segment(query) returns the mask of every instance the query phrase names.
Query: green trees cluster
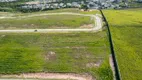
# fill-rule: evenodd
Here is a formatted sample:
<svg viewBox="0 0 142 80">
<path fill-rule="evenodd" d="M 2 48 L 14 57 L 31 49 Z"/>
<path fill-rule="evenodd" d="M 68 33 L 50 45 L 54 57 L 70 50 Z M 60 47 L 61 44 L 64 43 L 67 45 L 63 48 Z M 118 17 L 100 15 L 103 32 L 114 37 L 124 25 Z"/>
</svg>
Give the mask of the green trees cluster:
<svg viewBox="0 0 142 80">
<path fill-rule="evenodd" d="M 130 7 L 130 8 L 133 7 L 142 7 L 142 1 L 141 3 L 142 0 L 120 0 L 122 1 L 118 4 L 122 7 L 127 7 L 125 8 Z"/>
<path fill-rule="evenodd" d="M 18 7 L 22 4 L 29 1 L 34 1 L 32 0 L 16 0 L 18 1 L 10 2 L 0 2 L 0 11 L 6 11 L 10 12 L 14 11 L 18 11 Z"/>
<path fill-rule="evenodd" d="M 87 11 L 88 10 L 88 6 L 86 4 L 82 4 L 80 9 L 84 9 L 84 11 Z"/>
<path fill-rule="evenodd" d="M 6 11 L 10 12 L 14 11 L 15 13 L 15 11 L 28 12 L 38 11 L 43 10 L 48 10 L 46 9 L 45 8 L 39 9 L 40 8 L 34 9 L 25 9 L 21 8 L 21 6 L 26 4 L 24 3 L 30 1 L 35 1 L 33 0 L 16 0 L 18 1 L 10 2 L 0 2 L 0 11 Z M 57 4 L 61 3 L 68 4 L 66 3 L 78 2 L 82 2 L 80 1 L 86 2 L 86 0 L 57 0 L 57 2 L 55 0 L 51 0 L 50 4 L 54 3 L 59 3 Z M 87 9 L 88 8 L 84 6 L 86 5 L 82 5 L 82 9 L 83 8 Z M 43 4 L 47 4 L 44 2 L 47 0 L 43 0 Z M 47 9 L 49 10 L 51 9 Z M 39 0 L 37 0 L 37 1 L 38 1 Z M 68 6 L 67 5 L 67 7 L 68 7 Z"/>
</svg>

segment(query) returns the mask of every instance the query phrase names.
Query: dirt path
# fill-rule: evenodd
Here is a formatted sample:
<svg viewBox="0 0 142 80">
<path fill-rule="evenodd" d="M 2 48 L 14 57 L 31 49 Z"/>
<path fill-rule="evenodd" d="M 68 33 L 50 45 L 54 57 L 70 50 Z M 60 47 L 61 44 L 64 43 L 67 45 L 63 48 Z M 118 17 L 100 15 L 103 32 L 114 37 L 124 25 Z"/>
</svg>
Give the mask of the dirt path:
<svg viewBox="0 0 142 80">
<path fill-rule="evenodd" d="M 25 80 L 26 79 L 63 79 L 72 80 L 70 79 L 77 80 L 96 80 L 91 77 L 93 76 L 87 75 L 82 75 L 70 73 L 66 74 L 68 73 L 64 74 L 60 73 L 25 73 L 27 74 L 13 75 L 0 75 L 1 78 L 11 78 L 12 80 L 12 78 L 16 79 L 17 78 L 21 78 Z"/>
<path fill-rule="evenodd" d="M 63 14 L 76 15 L 85 16 L 89 16 L 93 18 L 94 20 L 95 26 L 93 28 L 89 29 L 26 29 L 12 30 L 0 30 L 0 32 L 4 32 L 17 33 L 21 33 L 34 32 L 43 33 L 58 32 L 96 32 L 102 30 L 102 20 L 97 14 L 95 15 L 91 15 L 85 14 L 73 13 L 66 12 L 62 13 L 54 13 L 40 14 L 31 15 L 19 17 L 0 17 L 0 19 L 11 18 L 22 18 L 33 17 L 37 16 L 50 15 L 59 15 Z"/>
<path fill-rule="evenodd" d="M 89 14 L 82 14 L 78 13 L 66 12 L 61 12 L 59 13 L 45 13 L 35 14 L 23 16 L 19 16 L 15 17 L 12 15 L 7 16 L 9 15 L 6 16 L 0 16 L 0 19 L 11 18 L 27 18 L 32 17 L 41 16 L 54 15 L 65 15 L 63 14 L 69 15 L 73 15 L 86 16 L 90 16 L 90 17 L 95 15 Z"/>
<path fill-rule="evenodd" d="M 113 80 L 117 79 L 115 77 L 115 69 L 112 57 L 112 55 L 110 55 L 109 59 L 109 63 L 113 73 Z"/>
</svg>

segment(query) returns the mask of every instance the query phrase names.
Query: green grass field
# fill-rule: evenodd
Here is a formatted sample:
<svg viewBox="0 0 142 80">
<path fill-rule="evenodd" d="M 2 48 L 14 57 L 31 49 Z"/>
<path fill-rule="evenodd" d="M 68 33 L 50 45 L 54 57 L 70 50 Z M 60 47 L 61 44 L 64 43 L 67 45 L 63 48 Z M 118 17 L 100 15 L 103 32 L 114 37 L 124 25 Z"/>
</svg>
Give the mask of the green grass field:
<svg viewBox="0 0 142 80">
<path fill-rule="evenodd" d="M 4 19 L 0 20 L 0 29 L 46 29 L 53 28 L 51 29 L 58 28 L 62 28 L 60 29 L 67 28 L 80 28 L 81 26 L 88 25 L 92 24 L 93 26 L 94 20 L 90 20 L 92 19 L 89 17 L 80 16 L 74 15 L 48 15 L 46 16 L 39 16 L 27 18 L 20 18 L 8 19 Z M 92 26 L 87 27 L 89 28 L 90 27 L 94 27 Z"/>
<path fill-rule="evenodd" d="M 57 28 L 62 29 L 71 28 L 69 29 L 76 28 L 90 28 L 94 26 L 95 25 L 94 23 L 94 19 L 93 19 L 90 17 L 85 16 L 71 15 L 54 15 L 40 16 L 25 18 L 20 18 L 22 15 L 22 17 L 25 16 L 37 15 L 41 14 L 52 13 L 69 12 L 84 14 L 94 14 L 98 13 L 98 14 L 100 13 L 96 10 L 89 12 L 81 12 L 81 11 L 77 9 L 72 8 L 70 9 L 60 9 L 48 11 L 35 12 L 31 13 L 21 13 L 17 12 L 17 13 L 4 12 L 0 12 L 0 17 L 16 17 L 18 18 L 6 19 L 0 19 L 0 29 L 51 29 L 51 28 L 53 29 Z"/>
<path fill-rule="evenodd" d="M 142 53 L 142 34 L 142 10 L 140 7 L 139 9 L 135 9 L 121 10 L 105 10 L 103 11 L 109 23 L 111 32 L 116 55 L 116 59 L 117 58 L 120 71 L 122 79 L 123 80 L 142 80 Z"/>
<path fill-rule="evenodd" d="M 104 30 L 96 33 L 92 32 L 88 32 L 66 33 L 14 33 L 0 33 L 0 74 L 13 74 L 41 72 L 54 73 L 71 73 L 84 74 L 86 73 L 91 75 L 98 80 L 113 80 L 113 77 L 111 69 L 109 65 L 109 61 L 110 49 L 107 34 L 108 33 Z M 58 15 L 50 16 L 41 16 L 28 18 L 24 18 L 20 19 L 21 18 L 11 19 L 1 19 L 0 22 L 0 29 L 24 29 L 39 28 L 43 29 L 48 28 L 79 28 L 83 25 L 88 25 L 94 23 L 94 21 L 89 17 L 64 15 L 56 16 Z M 0 12 L 0 17 L 5 16 L 9 17 L 14 16 L 12 17 L 24 16 L 41 14 L 48 13 L 67 12 L 71 12 L 85 14 L 94 14 L 94 16 L 97 12 L 99 15 L 99 11 L 83 12 L 80 11 L 76 9 L 61 9 L 57 10 L 45 11 L 30 13 L 19 13 Z"/>
<path fill-rule="evenodd" d="M 106 31 L 101 31 L 103 32 L 93 33 L 57 33 L 42 34 L 36 33 L 27 34 L 29 33 L 18 34 L 2 33 L 0 35 L 0 73 L 3 74 L 8 74 L 28 72 L 48 72 L 75 73 L 86 73 L 91 74 L 91 75 L 99 80 L 112 80 L 112 73 L 108 62 L 110 50 L 109 52 L 108 38 L 106 36 Z"/>
</svg>

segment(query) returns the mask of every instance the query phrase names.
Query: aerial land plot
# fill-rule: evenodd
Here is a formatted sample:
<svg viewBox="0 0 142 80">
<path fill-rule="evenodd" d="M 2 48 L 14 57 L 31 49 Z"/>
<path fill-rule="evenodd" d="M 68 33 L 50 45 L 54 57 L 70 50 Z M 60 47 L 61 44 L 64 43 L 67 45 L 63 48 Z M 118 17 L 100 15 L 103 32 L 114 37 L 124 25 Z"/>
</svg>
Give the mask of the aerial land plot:
<svg viewBox="0 0 142 80">
<path fill-rule="evenodd" d="M 73 15 L 63 14 L 65 15 L 54 15 L 38 16 L 26 18 L 22 18 L 18 17 L 19 18 L 14 18 L 8 19 L 10 18 L 5 19 L 1 19 L 0 22 L 0 29 L 52 29 L 50 28 L 54 29 L 56 28 L 57 29 L 66 29 L 71 28 L 69 29 L 76 28 L 92 28 L 94 25 L 94 19 L 91 20 L 91 17 L 87 16 L 83 16 Z"/>
<path fill-rule="evenodd" d="M 0 12 L 0 30 L 9 29 L 74 29 L 78 28 L 81 29 L 79 28 L 83 29 L 81 28 L 89 29 L 95 26 L 95 18 L 91 16 L 91 15 L 99 14 L 99 11 L 95 10 L 87 12 L 83 12 L 77 9 L 72 9 L 73 8 L 69 9 L 61 9 L 57 10 L 45 11 L 29 13 L 22 13 L 18 12 L 16 13 L 4 12 Z M 78 15 L 78 14 L 82 14 L 83 15 Z M 90 16 L 88 16 L 86 15 L 90 15 Z M 59 13 L 64 13 L 62 14 Z M 55 13 L 57 14 L 54 14 Z"/>
<path fill-rule="evenodd" d="M 117 61 L 118 59 L 118 64 L 120 71 L 120 75 L 121 73 L 122 80 L 141 80 L 142 78 L 142 53 L 142 34 L 142 9 L 140 8 L 136 9 L 120 10 L 105 10 L 103 11 L 107 19 L 110 26 L 110 28 L 112 35 L 113 42 L 115 50 Z"/>
<path fill-rule="evenodd" d="M 94 32 L 68 33 L 40 33 L 30 33 L 32 34 L 24 33 L 19 34 L 13 33 L 0 33 L 0 73 L 3 74 L 10 74 L 31 73 L 44 72 L 47 73 L 67 73 L 88 74 L 94 77 L 93 78 L 100 80 L 100 79 L 105 80 L 112 80 L 112 72 L 109 65 L 109 52 L 110 54 L 108 40 L 106 33 L 106 31 L 101 31 L 103 32 L 99 32 L 95 33 Z"/>
</svg>

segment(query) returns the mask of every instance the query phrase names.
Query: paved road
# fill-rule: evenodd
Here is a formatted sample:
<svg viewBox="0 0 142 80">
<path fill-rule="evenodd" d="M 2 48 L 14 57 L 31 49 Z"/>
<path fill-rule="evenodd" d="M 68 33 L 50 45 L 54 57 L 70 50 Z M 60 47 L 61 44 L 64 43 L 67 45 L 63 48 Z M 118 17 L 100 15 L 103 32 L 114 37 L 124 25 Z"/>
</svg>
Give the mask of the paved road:
<svg viewBox="0 0 142 80">
<path fill-rule="evenodd" d="M 85 16 L 89 16 L 93 18 L 94 20 L 95 26 L 91 29 L 21 29 L 17 30 L 19 29 L 15 30 L 0 30 L 0 32 L 15 33 L 29 33 L 27 32 L 32 33 L 34 32 L 39 33 L 44 33 L 59 32 L 96 32 L 102 30 L 102 20 L 99 16 L 98 14 L 94 15 L 84 14 L 74 13 L 64 12 L 62 13 L 53 13 L 41 14 L 37 14 L 25 16 L 17 17 L 0 17 L 0 19 L 10 18 L 8 19 L 13 18 L 22 18 L 33 17 L 37 16 L 52 15 L 61 15 L 65 14 L 74 15 Z"/>
</svg>

